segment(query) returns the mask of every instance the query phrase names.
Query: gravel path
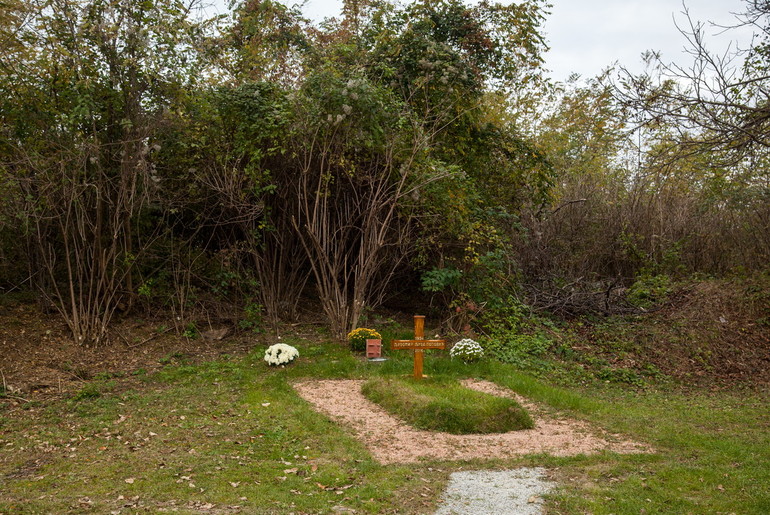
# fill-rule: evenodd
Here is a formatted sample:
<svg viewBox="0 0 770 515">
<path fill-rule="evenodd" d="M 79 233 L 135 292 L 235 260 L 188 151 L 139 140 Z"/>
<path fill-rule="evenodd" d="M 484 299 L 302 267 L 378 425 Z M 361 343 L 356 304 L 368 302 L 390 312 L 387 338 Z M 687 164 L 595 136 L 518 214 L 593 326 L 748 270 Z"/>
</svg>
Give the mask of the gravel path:
<svg viewBox="0 0 770 515">
<path fill-rule="evenodd" d="M 544 468 L 522 468 L 513 470 L 495 471 L 465 471 L 452 473 L 446 490 L 440 502 L 440 508 L 436 511 L 436 515 L 539 515 L 542 510 L 542 495 L 548 492 L 556 485 L 546 479 Z"/>
</svg>

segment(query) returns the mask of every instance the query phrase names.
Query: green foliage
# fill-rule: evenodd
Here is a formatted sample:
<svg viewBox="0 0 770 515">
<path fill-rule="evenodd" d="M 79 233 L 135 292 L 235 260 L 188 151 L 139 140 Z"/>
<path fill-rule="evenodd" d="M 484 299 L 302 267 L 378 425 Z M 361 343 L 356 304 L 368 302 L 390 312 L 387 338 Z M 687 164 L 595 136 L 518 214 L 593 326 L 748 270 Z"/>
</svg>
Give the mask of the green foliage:
<svg viewBox="0 0 770 515">
<path fill-rule="evenodd" d="M 459 283 L 462 273 L 461 271 L 454 268 L 434 268 L 434 269 L 427 271 L 422 274 L 422 290 L 429 292 L 437 292 L 456 287 Z"/>
<path fill-rule="evenodd" d="M 645 382 L 638 372 L 634 370 L 626 368 L 611 368 L 607 367 L 598 371 L 597 376 L 598 378 L 607 382 L 616 383 L 622 383 L 637 387 L 641 387 L 645 386 Z"/>
<path fill-rule="evenodd" d="M 371 400 L 379 404 L 388 411 L 420 429 L 443 431 L 455 434 L 496 433 L 532 428 L 534 424 L 525 410 L 512 399 L 498 397 L 468 389 L 451 379 L 430 379 L 419 381 L 409 379 L 375 378 L 366 382 L 362 388 L 364 395 Z"/>
<path fill-rule="evenodd" d="M 85 386 L 72 397 L 75 402 L 79 401 L 98 398 L 102 396 L 100 389 L 97 384 L 91 383 Z"/>
<path fill-rule="evenodd" d="M 153 292 L 153 286 L 155 282 L 155 279 L 151 278 L 139 285 L 137 289 L 137 294 L 141 297 L 147 298 L 148 299 L 152 296 Z"/>
<path fill-rule="evenodd" d="M 366 350 L 366 339 L 382 339 L 380 333 L 372 329 L 364 328 L 357 328 L 349 333 L 347 336 L 350 347 L 354 352 L 362 352 Z"/>
<path fill-rule="evenodd" d="M 507 332 L 493 333 L 490 337 L 482 339 L 482 344 L 488 356 L 503 363 L 512 364 L 524 368 L 536 368 L 547 366 L 544 360 L 546 354 L 553 344 L 552 340 L 541 334 L 517 334 L 512 331 Z"/>
<path fill-rule="evenodd" d="M 298 5 L 288 7 L 274 0 L 260 0 L 258 1 L 233 1 L 235 23 L 226 32 L 225 42 L 232 52 L 224 55 L 224 64 L 235 76 L 251 81 L 269 81 L 281 83 L 288 83 L 297 79 L 298 71 L 296 64 L 310 48 L 310 44 L 307 23 L 302 14 Z"/>
<path fill-rule="evenodd" d="M 195 322 L 191 322 L 186 325 L 184 330 L 181 335 L 182 337 L 190 339 L 196 339 L 200 337 L 200 332 Z"/>
<path fill-rule="evenodd" d="M 628 291 L 627 298 L 632 304 L 644 308 L 648 308 L 656 304 L 663 302 L 672 290 L 672 283 L 671 278 L 667 275 L 642 275 L 636 279 Z"/>
<path fill-rule="evenodd" d="M 114 389 L 116 385 L 115 381 L 96 380 L 88 382 L 77 392 L 71 397 L 71 402 L 80 403 L 84 401 L 90 401 L 101 398 L 106 393 Z"/>
<path fill-rule="evenodd" d="M 263 327 L 264 322 L 263 315 L 263 306 L 253 301 L 248 301 L 243 309 L 243 314 L 241 318 L 238 322 L 239 327 L 245 330 L 249 330 L 255 333 L 260 333 L 264 331 Z"/>
</svg>

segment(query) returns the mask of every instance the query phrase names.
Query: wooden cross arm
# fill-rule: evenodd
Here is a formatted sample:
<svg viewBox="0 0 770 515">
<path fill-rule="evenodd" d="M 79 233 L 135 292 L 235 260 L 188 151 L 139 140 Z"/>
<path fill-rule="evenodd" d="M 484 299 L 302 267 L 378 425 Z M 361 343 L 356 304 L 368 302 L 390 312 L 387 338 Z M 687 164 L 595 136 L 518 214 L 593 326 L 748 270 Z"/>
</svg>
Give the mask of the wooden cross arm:
<svg viewBox="0 0 770 515">
<path fill-rule="evenodd" d="M 391 350 L 416 349 L 414 350 L 429 349 L 446 349 L 446 340 L 430 340 L 416 339 L 414 340 L 392 340 L 391 345 Z"/>
</svg>

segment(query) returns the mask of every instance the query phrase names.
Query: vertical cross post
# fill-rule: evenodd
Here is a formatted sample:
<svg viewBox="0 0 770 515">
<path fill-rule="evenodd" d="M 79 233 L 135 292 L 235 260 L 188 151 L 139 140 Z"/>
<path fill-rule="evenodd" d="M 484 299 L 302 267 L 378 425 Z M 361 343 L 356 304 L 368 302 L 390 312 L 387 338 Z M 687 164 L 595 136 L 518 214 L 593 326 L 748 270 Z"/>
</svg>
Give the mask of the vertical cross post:
<svg viewBox="0 0 770 515">
<path fill-rule="evenodd" d="M 423 376 L 423 363 L 424 349 L 414 349 L 414 379 L 421 380 Z M 414 315 L 414 336 L 415 340 L 424 340 L 424 326 L 425 316 L 421 315 Z"/>
<path fill-rule="evenodd" d="M 446 341 L 437 339 L 435 340 L 426 340 L 424 336 L 424 325 L 425 317 L 421 315 L 414 315 L 414 339 L 410 340 L 391 340 L 391 349 L 396 350 L 413 350 L 414 362 L 414 378 L 418 380 L 423 379 L 423 358 L 425 349 L 446 349 Z"/>
</svg>

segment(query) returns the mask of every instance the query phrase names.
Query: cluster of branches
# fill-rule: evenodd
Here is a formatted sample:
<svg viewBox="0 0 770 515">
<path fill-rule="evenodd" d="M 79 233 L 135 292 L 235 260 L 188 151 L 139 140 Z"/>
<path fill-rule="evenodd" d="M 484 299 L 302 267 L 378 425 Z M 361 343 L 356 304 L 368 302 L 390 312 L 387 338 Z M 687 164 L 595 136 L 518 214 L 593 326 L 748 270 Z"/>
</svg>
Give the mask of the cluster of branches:
<svg viewBox="0 0 770 515">
<path fill-rule="evenodd" d="M 765 153 L 770 146 L 770 23 L 770 4 L 764 0 L 747 0 L 745 11 L 737 15 L 735 25 L 731 27 L 720 27 L 693 20 L 688 10 L 684 8 L 685 25 L 678 28 L 686 41 L 685 48 L 690 57 L 688 65 L 664 62 L 658 53 L 648 52 L 646 59 L 651 68 L 650 72 L 639 75 L 623 70 L 617 93 L 619 99 L 636 113 L 642 126 L 656 126 L 667 124 L 677 132 L 679 146 L 685 153 L 694 154 L 712 151 L 720 153 L 726 163 L 735 164 L 758 153 Z M 753 29 L 753 41 L 747 49 L 732 45 L 720 54 L 709 50 L 707 29 L 728 32 L 736 28 Z"/>
<path fill-rule="evenodd" d="M 544 43 L 538 29 L 544 16 L 538 0 L 510 6 L 485 2 L 471 9 L 457 0 L 419 3 L 404 7 L 382 2 L 347 2 L 344 17 L 314 28 L 299 12 L 271 0 L 251 0 L 235 4 L 231 19 L 200 20 L 196 1 L 58 0 L 54 2 L 10 2 L 0 18 L 0 176 L 3 288 L 13 286 L 25 265 L 28 284 L 38 290 L 46 304 L 63 314 L 76 340 L 86 345 L 106 342 L 111 318 L 137 304 L 168 295 L 181 320 L 201 288 L 229 296 L 234 290 L 272 318 L 295 318 L 301 294 L 314 287 L 335 337 L 341 338 L 357 325 L 363 311 L 383 301 L 395 277 L 420 257 L 423 266 L 463 257 L 463 242 L 471 233 L 493 230 L 478 214 L 498 200 L 481 189 L 455 198 L 452 224 L 445 221 L 448 207 L 441 203 L 459 183 L 470 189 L 491 181 L 518 191 L 532 159 L 521 160 L 519 139 L 503 125 L 485 120 L 484 96 L 491 88 L 510 89 L 518 79 L 537 77 Z M 420 245 L 425 235 L 438 246 Z M 486 153 L 500 144 L 510 150 Z"/>
<path fill-rule="evenodd" d="M 533 131 L 554 169 L 557 180 L 551 192 L 554 203 L 533 211 L 523 210 L 520 218 L 528 236 L 514 244 L 525 277 L 531 306 L 565 314 L 625 312 L 631 308 L 619 293 L 636 281 L 663 284 L 671 278 L 694 273 L 721 275 L 739 271 L 766 270 L 770 254 L 770 178 L 767 165 L 770 122 L 768 47 L 770 9 L 767 2 L 750 0 L 735 25 L 754 28 L 754 39 L 749 49 L 731 48 L 721 55 L 709 52 L 706 25 L 693 21 L 685 9 L 686 25 L 680 29 L 689 47 L 690 65 L 664 63 L 656 53 L 646 55 L 652 70 L 638 75 L 621 68 L 614 81 L 614 69 L 582 84 L 572 83 L 557 89 L 547 117 Z"/>
<path fill-rule="evenodd" d="M 417 2 L 404 6 L 386 1 L 345 1 L 342 18 L 314 26 L 297 10 L 271 0 L 249 0 L 234 4 L 231 16 L 203 20 L 196 0 L 67 0 L 9 1 L 0 14 L 0 288 L 33 287 L 46 308 L 60 311 L 78 342 L 96 344 L 106 341 L 114 315 L 160 303 L 168 305 L 181 325 L 205 295 L 234 304 L 245 327 L 258 324 L 260 318 L 295 320 L 304 294 L 317 297 L 334 336 L 341 339 L 401 284 L 423 288 L 443 308 L 469 314 L 505 309 L 527 295 L 532 305 L 561 313 L 622 311 L 621 286 L 639 276 L 680 269 L 711 272 L 768 262 L 767 202 L 768 94 L 768 2 L 751 0 L 742 22 L 758 28 L 758 41 L 743 53 L 715 56 L 706 51 L 703 26 L 693 22 L 683 32 L 689 36 L 694 59 L 691 69 L 656 61 L 658 75 L 624 75 L 614 89 L 602 76 L 583 87 L 560 90 L 541 78 L 545 2 L 532 0 L 510 5 L 482 2 L 472 8 L 457 0 Z M 628 133 L 630 119 L 639 121 L 639 131 Z"/>
</svg>

